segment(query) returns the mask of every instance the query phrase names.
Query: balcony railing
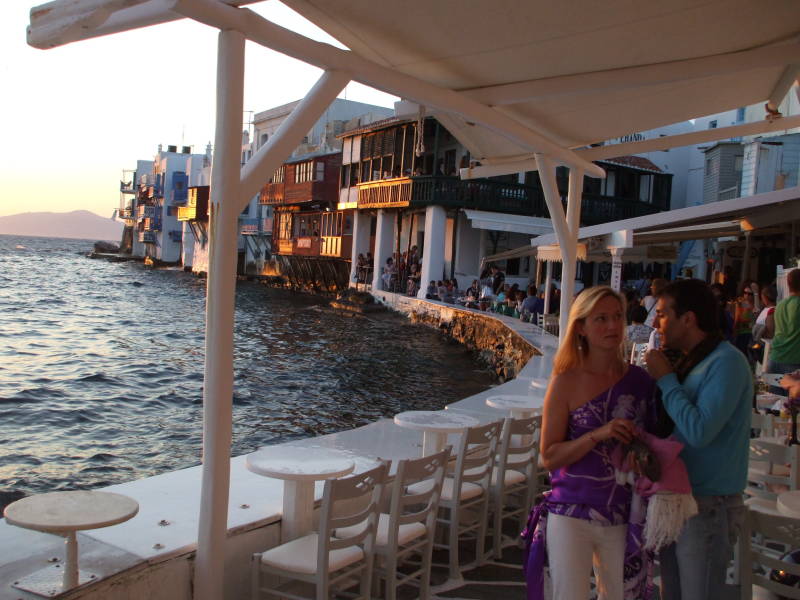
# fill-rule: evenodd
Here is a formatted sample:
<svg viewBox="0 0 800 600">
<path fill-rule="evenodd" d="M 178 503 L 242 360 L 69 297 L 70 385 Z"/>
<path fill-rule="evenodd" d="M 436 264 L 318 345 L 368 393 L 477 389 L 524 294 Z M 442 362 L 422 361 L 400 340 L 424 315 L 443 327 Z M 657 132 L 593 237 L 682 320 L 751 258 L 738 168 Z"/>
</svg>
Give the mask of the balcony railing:
<svg viewBox="0 0 800 600">
<path fill-rule="evenodd" d="M 282 204 L 284 200 L 284 183 L 268 183 L 262 187 L 259 196 L 259 204 L 269 205 L 276 204 Z"/>
<path fill-rule="evenodd" d="M 342 240 L 342 236 L 322 236 L 321 241 L 320 256 L 328 256 L 339 257 L 341 254 Z"/>
<path fill-rule="evenodd" d="M 247 218 L 239 217 L 240 232 L 243 234 L 258 234 L 260 231 L 259 227 L 261 223 L 259 219 L 255 218 Z"/>
<path fill-rule="evenodd" d="M 122 193 L 126 193 L 130 194 L 135 193 L 136 189 L 132 181 L 126 182 L 120 181 L 120 190 Z"/>
<path fill-rule="evenodd" d="M 659 207 L 651 204 L 625 198 L 613 197 L 584 193 L 581 205 L 581 222 L 584 226 L 610 222 L 657 213 L 661 211 Z"/>
<path fill-rule="evenodd" d="M 151 231 L 140 231 L 139 234 L 139 241 L 143 243 L 156 243 L 156 234 Z"/>
<path fill-rule="evenodd" d="M 465 181 L 456 177 L 434 176 L 417 176 L 391 179 L 358 184 L 358 207 L 363 209 L 370 208 L 399 208 L 413 206 L 439 205 L 450 208 L 462 208 L 550 218 L 542 190 L 535 186 L 482 179 Z M 660 209 L 651 204 L 628 199 L 588 194 L 583 195 L 581 224 L 588 225 L 655 213 Z"/>
</svg>

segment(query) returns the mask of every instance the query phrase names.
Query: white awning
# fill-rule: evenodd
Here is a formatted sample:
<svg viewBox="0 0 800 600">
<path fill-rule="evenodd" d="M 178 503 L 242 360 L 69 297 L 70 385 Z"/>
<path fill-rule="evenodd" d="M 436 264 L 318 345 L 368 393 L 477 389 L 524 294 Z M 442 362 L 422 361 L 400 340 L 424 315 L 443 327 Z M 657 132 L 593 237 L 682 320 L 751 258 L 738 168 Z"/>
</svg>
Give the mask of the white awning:
<svg viewBox="0 0 800 600">
<path fill-rule="evenodd" d="M 611 237 L 627 233 L 632 235 L 632 246 L 738 235 L 745 231 L 767 228 L 800 219 L 800 186 L 766 193 L 669 211 L 581 228 L 578 233 L 578 240 L 599 239 L 609 241 Z M 532 239 L 531 246 L 550 246 L 557 243 L 554 233 Z M 605 243 L 604 246 L 622 246 L 623 244 Z"/>
<path fill-rule="evenodd" d="M 537 236 L 552 233 L 553 229 L 550 219 L 517 215 L 465 209 L 462 211 L 471 222 L 474 228 L 499 231 L 529 234 Z"/>
</svg>

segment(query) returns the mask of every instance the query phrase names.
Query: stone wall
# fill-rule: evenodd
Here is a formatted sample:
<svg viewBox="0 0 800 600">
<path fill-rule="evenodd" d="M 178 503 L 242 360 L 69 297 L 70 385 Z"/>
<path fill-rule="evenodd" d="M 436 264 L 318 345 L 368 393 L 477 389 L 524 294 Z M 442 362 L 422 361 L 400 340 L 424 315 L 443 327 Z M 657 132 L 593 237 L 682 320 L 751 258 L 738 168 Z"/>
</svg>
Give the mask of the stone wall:
<svg viewBox="0 0 800 600">
<path fill-rule="evenodd" d="M 396 294 L 380 292 L 376 300 L 395 310 L 407 315 L 412 322 L 424 324 L 435 328 L 462 344 L 469 349 L 478 351 L 481 360 L 491 368 L 500 382 L 514 378 L 534 355 L 540 354 L 535 347 L 493 315 L 466 310 Z"/>
</svg>

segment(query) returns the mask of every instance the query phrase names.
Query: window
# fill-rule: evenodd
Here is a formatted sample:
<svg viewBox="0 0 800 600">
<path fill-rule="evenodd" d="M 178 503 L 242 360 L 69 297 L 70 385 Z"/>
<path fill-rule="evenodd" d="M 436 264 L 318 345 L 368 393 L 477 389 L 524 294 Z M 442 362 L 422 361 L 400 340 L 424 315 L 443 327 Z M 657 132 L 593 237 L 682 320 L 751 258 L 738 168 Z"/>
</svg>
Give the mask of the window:
<svg viewBox="0 0 800 600">
<path fill-rule="evenodd" d="M 648 174 L 649 175 L 641 175 L 639 185 L 639 201 L 649 203 L 652 201 L 652 190 L 653 176 Z"/>
<path fill-rule="evenodd" d="M 271 180 L 272 183 L 281 183 L 284 181 L 285 171 L 285 166 L 282 165 L 275 171 Z"/>
<path fill-rule="evenodd" d="M 743 156 L 735 156 L 734 159 L 734 168 L 735 172 L 739 173 L 742 171 L 743 167 Z"/>
<path fill-rule="evenodd" d="M 279 213 L 278 218 L 278 235 L 279 239 L 291 239 L 292 235 L 292 217 L 291 213 Z"/>
<path fill-rule="evenodd" d="M 295 164 L 295 183 L 302 183 L 312 181 L 314 173 L 313 168 L 314 164 L 313 160 Z"/>
<path fill-rule="evenodd" d="M 717 128 L 717 124 L 718 124 L 717 120 L 711 120 L 709 123 L 708 127 L 709 129 L 713 129 Z"/>
<path fill-rule="evenodd" d="M 316 172 L 315 181 L 323 181 L 325 172 L 325 164 L 322 162 L 316 162 Z"/>
<path fill-rule="evenodd" d="M 265 145 L 269 138 L 269 136 L 267 133 L 263 133 L 262 135 L 261 133 L 259 147 Z"/>
<path fill-rule="evenodd" d="M 346 188 L 350 186 L 351 170 L 351 164 L 342 165 L 340 172 L 340 188 Z"/>
<path fill-rule="evenodd" d="M 741 107 L 737 109 L 736 117 L 736 121 L 739 122 L 743 122 L 745 119 L 745 107 Z"/>
</svg>

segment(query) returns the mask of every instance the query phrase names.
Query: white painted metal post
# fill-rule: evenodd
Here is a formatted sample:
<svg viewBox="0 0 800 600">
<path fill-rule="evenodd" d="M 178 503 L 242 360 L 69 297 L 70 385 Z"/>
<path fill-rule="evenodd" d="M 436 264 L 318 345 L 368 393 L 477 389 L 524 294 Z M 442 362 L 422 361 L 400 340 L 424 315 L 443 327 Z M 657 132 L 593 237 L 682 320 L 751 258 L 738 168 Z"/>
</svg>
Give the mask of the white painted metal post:
<svg viewBox="0 0 800 600">
<path fill-rule="evenodd" d="M 374 267 L 372 283 L 372 293 L 374 294 L 383 289 L 382 281 L 381 277 L 386 260 L 392 255 L 393 240 L 394 214 L 382 209 L 378 211 L 376 228 L 374 262 Z"/>
<path fill-rule="evenodd" d="M 426 207 L 424 238 L 424 246 L 422 260 L 420 289 L 417 297 L 424 299 L 430 280 L 440 280 L 443 276 L 446 225 L 447 221 L 445 208 L 439 206 L 430 206 Z"/>
<path fill-rule="evenodd" d="M 223 576 L 227 531 L 232 419 L 233 365 L 233 347 L 238 217 L 239 213 L 241 124 L 243 105 L 245 38 L 239 31 L 220 31 L 217 64 L 217 95 L 215 149 L 212 167 L 209 234 L 210 238 L 206 316 L 202 484 L 197 553 L 194 568 L 195 600 L 218 600 L 223 598 Z"/>
<path fill-rule="evenodd" d="M 357 210 L 354 214 L 352 251 L 351 256 L 351 269 L 350 280 L 355 281 L 358 274 L 358 255 L 363 253 L 364 257 L 369 250 L 369 238 L 371 217 L 369 213 Z"/>
<path fill-rule="evenodd" d="M 575 285 L 577 253 L 577 239 L 580 223 L 580 219 L 583 183 L 583 170 L 576 168 L 570 168 L 567 209 L 566 220 L 570 238 L 568 247 L 569 252 L 568 256 L 562 253 L 563 259 L 561 285 L 561 290 L 559 322 L 559 331 L 565 333 L 575 290 Z"/>
<path fill-rule="evenodd" d="M 552 284 L 552 279 L 553 261 L 548 260 L 546 268 L 545 286 L 544 305 L 544 314 L 546 315 L 550 313 L 551 292 Z"/>
</svg>

